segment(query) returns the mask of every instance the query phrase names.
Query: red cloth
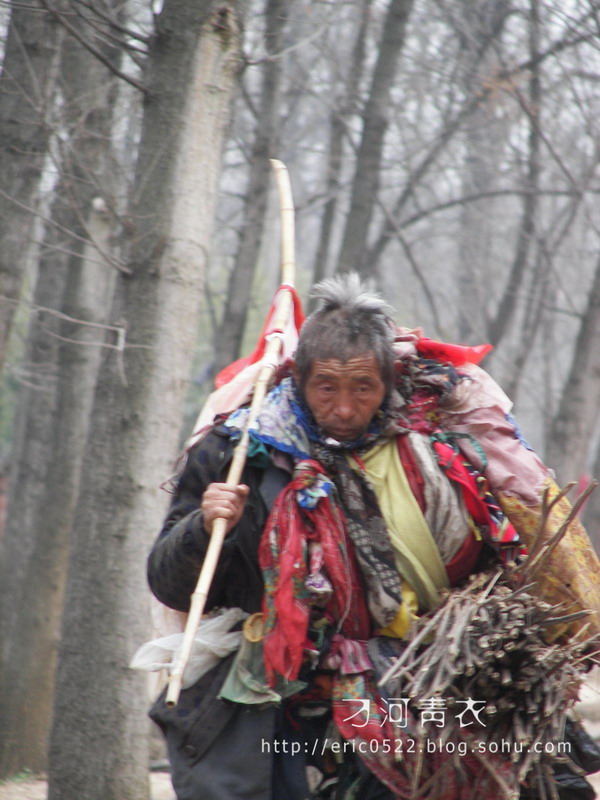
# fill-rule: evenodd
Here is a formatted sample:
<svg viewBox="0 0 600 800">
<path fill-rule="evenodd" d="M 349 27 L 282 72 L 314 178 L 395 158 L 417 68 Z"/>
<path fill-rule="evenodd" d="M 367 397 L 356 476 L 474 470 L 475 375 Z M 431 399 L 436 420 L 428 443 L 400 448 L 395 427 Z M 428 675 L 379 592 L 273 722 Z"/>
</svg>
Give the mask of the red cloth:
<svg viewBox="0 0 600 800">
<path fill-rule="evenodd" d="M 300 298 L 294 288 L 286 285 L 279 288 L 274 297 L 256 346 L 252 354 L 234 361 L 218 373 L 215 379 L 215 387 L 219 388 L 233 379 L 233 377 L 249 365 L 258 362 L 264 354 L 268 335 L 287 332 L 275 327 L 278 298 L 283 291 L 291 291 L 293 299 L 293 319 L 289 324 L 293 326 L 292 336 L 297 341 L 298 333 L 304 321 L 304 315 Z M 294 344 L 292 349 L 296 349 Z"/>
<path fill-rule="evenodd" d="M 470 346 L 440 342 L 424 337 L 420 337 L 416 343 L 416 348 L 419 356 L 458 366 L 468 363 L 479 364 L 482 359 L 494 348 L 489 344 Z"/>
<path fill-rule="evenodd" d="M 311 486 L 323 471 L 318 462 L 306 460 L 298 465 L 299 473 L 279 495 L 265 526 L 259 549 L 259 563 L 265 579 L 264 617 L 265 621 L 264 657 L 268 681 L 273 685 L 276 672 L 288 679 L 296 679 L 301 666 L 307 635 L 311 596 L 304 583 L 309 571 L 307 563 L 307 547 L 310 540 L 320 542 L 323 554 L 323 568 L 334 590 L 326 610 L 335 622 L 342 620 L 341 632 L 349 638 L 363 640 L 369 638 L 371 629 L 369 614 L 353 550 L 349 545 L 343 517 L 329 497 L 321 498 L 316 509 L 302 508 L 297 501 L 297 492 Z"/>
<path fill-rule="evenodd" d="M 473 476 L 462 461 L 462 456 L 449 444 L 434 440 L 433 445 L 440 466 L 451 480 L 457 484 L 462 494 L 466 509 L 477 527 L 486 534 L 487 543 L 495 547 L 500 557 L 505 560 L 514 554 L 524 552 L 519 536 L 515 528 L 496 505 L 490 492 L 488 482 L 483 475 Z M 456 555 L 453 559 L 450 578 L 456 580 L 460 577 L 466 577 L 468 564 L 459 564 Z M 469 548 L 458 550 L 465 557 L 475 558 L 476 554 L 474 547 Z M 494 519 L 489 503 L 493 502 L 499 513 L 498 519 Z"/>
<path fill-rule="evenodd" d="M 399 436 L 397 440 L 398 454 L 411 490 L 423 514 L 426 510 L 424 479 L 415 458 L 407 436 Z"/>
</svg>

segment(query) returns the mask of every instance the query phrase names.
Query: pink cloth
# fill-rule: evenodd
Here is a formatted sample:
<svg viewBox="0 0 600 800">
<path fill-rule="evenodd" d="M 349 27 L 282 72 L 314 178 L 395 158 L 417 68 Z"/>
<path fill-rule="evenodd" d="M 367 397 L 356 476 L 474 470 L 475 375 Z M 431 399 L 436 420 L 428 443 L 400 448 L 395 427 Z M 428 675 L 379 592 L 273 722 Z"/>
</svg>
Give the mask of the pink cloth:
<svg viewBox="0 0 600 800">
<path fill-rule="evenodd" d="M 460 372 L 466 376 L 442 409 L 444 416 L 442 428 L 448 432 L 469 433 L 483 449 L 488 463 L 483 471 L 493 493 L 515 497 L 528 506 L 539 505 L 543 484 L 552 473 L 543 463 L 537 454 L 525 446 L 519 438 L 514 424 L 507 418 L 513 404 L 498 385 L 485 371 L 472 364 L 461 367 Z M 479 468 L 481 464 L 480 455 L 467 437 L 455 440 L 457 444 L 471 463 Z"/>
</svg>

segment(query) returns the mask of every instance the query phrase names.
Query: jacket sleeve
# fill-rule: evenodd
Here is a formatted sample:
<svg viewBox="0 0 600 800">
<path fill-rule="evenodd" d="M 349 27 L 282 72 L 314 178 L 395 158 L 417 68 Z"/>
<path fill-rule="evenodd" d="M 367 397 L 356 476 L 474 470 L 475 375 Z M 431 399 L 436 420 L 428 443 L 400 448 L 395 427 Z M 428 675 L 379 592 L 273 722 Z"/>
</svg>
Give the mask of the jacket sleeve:
<svg viewBox="0 0 600 800">
<path fill-rule="evenodd" d="M 150 588 L 157 598 L 166 605 L 181 611 L 189 610 L 190 602 L 208 547 L 210 536 L 204 529 L 200 504 L 203 493 L 210 483 L 224 480 L 224 474 L 231 456 L 232 447 L 229 439 L 212 431 L 189 452 L 185 466 L 177 482 L 175 493 L 161 531 L 149 555 L 147 569 Z M 231 573 L 235 563 L 236 580 L 241 591 L 245 582 L 256 582 L 259 571 L 252 552 L 248 552 L 248 511 L 241 522 L 226 536 L 205 608 L 232 604 L 228 584 L 233 577 Z M 256 547 L 265 515 L 253 513 L 256 523 L 249 537 L 256 539 Z M 251 510 L 256 512 L 256 496 L 247 502 Z M 244 592 L 240 591 L 239 602 L 243 602 Z"/>
</svg>

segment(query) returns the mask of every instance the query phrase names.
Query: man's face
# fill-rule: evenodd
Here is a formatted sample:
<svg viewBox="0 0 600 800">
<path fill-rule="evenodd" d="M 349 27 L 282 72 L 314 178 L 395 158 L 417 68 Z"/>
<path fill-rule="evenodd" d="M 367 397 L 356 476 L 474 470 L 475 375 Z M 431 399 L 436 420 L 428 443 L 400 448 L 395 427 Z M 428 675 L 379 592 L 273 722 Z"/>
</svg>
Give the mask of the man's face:
<svg viewBox="0 0 600 800">
<path fill-rule="evenodd" d="M 386 392 L 379 365 L 373 353 L 352 357 L 344 363 L 336 359 L 314 360 L 304 387 L 304 397 L 316 421 L 328 435 L 340 442 L 352 441 L 358 438 L 364 433 L 383 400 Z"/>
</svg>

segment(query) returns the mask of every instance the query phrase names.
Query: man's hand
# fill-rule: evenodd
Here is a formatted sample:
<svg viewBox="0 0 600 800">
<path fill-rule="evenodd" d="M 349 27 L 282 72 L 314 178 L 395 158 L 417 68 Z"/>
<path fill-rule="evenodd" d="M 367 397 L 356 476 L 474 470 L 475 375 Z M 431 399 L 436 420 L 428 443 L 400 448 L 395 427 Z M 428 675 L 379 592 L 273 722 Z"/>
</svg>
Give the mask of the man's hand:
<svg viewBox="0 0 600 800">
<path fill-rule="evenodd" d="M 249 492 L 249 487 L 245 485 L 235 485 L 224 483 L 212 483 L 205 490 L 200 507 L 203 513 L 204 527 L 207 532 L 211 533 L 214 520 L 218 518 L 223 518 L 227 520 L 226 533 L 229 533 L 241 518 Z"/>
</svg>

